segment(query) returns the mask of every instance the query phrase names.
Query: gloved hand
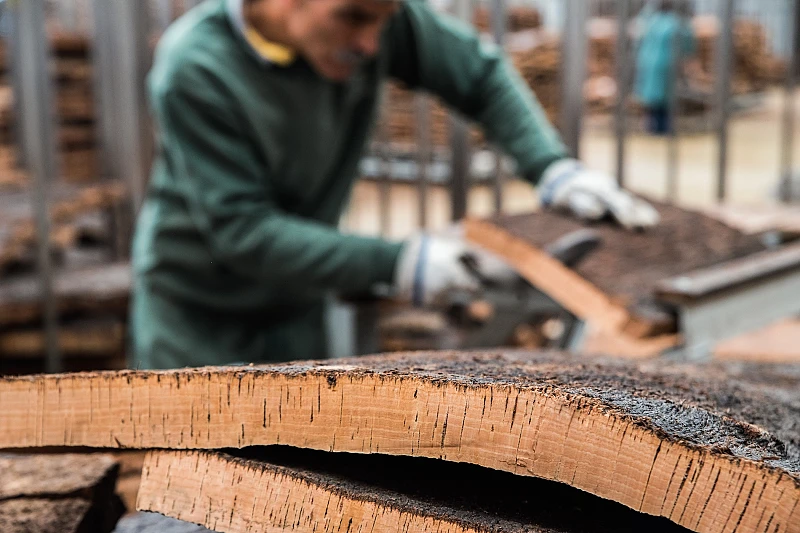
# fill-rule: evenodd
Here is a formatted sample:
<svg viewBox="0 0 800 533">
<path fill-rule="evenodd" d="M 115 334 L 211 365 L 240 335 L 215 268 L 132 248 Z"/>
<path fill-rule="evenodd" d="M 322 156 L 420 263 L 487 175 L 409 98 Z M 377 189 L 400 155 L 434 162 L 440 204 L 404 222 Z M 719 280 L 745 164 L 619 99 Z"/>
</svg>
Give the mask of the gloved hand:
<svg viewBox="0 0 800 533">
<path fill-rule="evenodd" d="M 495 255 L 471 245 L 457 234 L 439 236 L 420 234 L 407 241 L 400 255 L 395 272 L 395 295 L 398 299 L 409 302 L 418 307 L 448 306 L 448 296 L 460 292 L 468 292 L 477 293 L 485 283 L 510 284 L 519 280 L 519 274 Z"/>
<path fill-rule="evenodd" d="M 657 225 L 661 219 L 658 212 L 648 203 L 619 188 L 616 182 L 611 176 L 586 169 L 581 162 L 573 159 L 565 159 L 552 164 L 545 172 L 540 185 L 540 195 L 543 206 L 566 209 L 581 220 L 596 221 L 610 213 L 618 223 L 629 229 L 645 228 Z"/>
</svg>

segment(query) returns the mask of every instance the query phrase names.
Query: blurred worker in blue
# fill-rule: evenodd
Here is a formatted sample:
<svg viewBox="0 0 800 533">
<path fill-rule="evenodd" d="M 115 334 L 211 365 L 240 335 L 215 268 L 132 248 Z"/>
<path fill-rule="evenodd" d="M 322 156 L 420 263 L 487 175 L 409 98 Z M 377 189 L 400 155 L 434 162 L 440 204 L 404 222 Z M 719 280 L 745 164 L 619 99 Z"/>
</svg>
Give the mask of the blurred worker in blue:
<svg viewBox="0 0 800 533">
<path fill-rule="evenodd" d="M 686 60 L 696 53 L 696 37 L 690 23 L 691 6 L 687 0 L 660 0 L 656 11 L 644 16 L 644 31 L 638 48 L 637 67 L 636 95 L 648 113 L 648 129 L 652 134 L 663 135 L 671 133 L 674 125 L 670 123 L 670 108 L 675 97 Z"/>
<path fill-rule="evenodd" d="M 608 217 L 631 229 L 656 225 L 659 214 L 646 202 L 620 189 L 611 176 L 591 171 L 570 156 L 532 92 L 496 46 L 484 44 L 471 27 L 435 11 L 423 0 L 208 0 L 176 22 L 161 39 L 149 79 L 149 95 L 160 143 L 146 198 L 137 225 L 133 248 L 134 288 L 132 310 L 133 364 L 146 369 L 325 357 L 326 350 L 323 308 L 327 293 L 363 293 L 382 286 L 397 299 L 421 306 L 440 306 L 452 291 L 479 291 L 481 280 L 510 280 L 516 276 L 507 265 L 473 248 L 459 235 L 418 234 L 403 242 L 343 234 L 338 228 L 374 124 L 382 83 L 390 78 L 434 94 L 451 107 L 480 125 L 490 140 L 515 159 L 519 174 L 539 187 L 543 203 L 588 221 Z"/>
</svg>

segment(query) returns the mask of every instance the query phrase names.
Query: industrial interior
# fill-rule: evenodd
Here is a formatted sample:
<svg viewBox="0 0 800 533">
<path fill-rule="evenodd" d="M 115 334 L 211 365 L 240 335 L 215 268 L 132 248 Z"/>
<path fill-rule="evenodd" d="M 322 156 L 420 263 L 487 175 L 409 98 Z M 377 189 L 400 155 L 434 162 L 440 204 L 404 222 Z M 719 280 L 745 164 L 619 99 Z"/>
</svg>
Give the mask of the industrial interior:
<svg viewBox="0 0 800 533">
<path fill-rule="evenodd" d="M 0 529 L 1 533 L 548 532 L 662 531 L 800 533 L 800 0 L 0 0 Z M 332 54 L 315 45 L 349 39 L 353 49 Z M 341 80 L 325 72 L 325 62 L 356 69 Z M 212 65 L 211 55 L 233 46 L 236 52 Z M 327 173 L 292 184 L 308 168 Z"/>
</svg>

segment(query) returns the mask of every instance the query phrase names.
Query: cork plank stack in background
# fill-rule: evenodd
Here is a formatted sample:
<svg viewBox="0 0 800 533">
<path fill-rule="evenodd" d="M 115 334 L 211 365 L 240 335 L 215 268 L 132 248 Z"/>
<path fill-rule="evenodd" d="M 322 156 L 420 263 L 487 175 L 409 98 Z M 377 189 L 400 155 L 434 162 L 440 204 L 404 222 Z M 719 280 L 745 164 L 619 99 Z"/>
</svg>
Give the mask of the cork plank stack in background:
<svg viewBox="0 0 800 533">
<path fill-rule="evenodd" d="M 98 179 L 98 171 L 93 92 L 93 71 L 89 36 L 85 34 L 56 32 L 51 32 L 51 71 L 55 85 L 55 107 L 58 118 L 58 126 L 55 133 L 58 150 L 58 163 L 60 167 L 60 175 L 66 182 L 83 183 Z M 6 44 L 0 38 L 0 186 L 19 188 L 24 186 L 27 181 L 19 166 L 18 146 L 15 141 L 14 98 L 8 70 L 10 60 Z"/>
</svg>

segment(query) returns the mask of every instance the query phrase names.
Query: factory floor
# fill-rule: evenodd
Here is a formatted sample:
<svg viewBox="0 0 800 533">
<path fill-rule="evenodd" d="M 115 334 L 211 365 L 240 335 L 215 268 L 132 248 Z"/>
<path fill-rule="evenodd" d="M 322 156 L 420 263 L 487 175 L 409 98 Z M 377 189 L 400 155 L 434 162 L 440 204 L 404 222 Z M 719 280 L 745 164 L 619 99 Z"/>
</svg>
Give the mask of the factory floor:
<svg viewBox="0 0 800 533">
<path fill-rule="evenodd" d="M 746 225 L 779 211 L 796 220 L 798 209 L 777 206 L 777 194 L 780 177 L 781 129 L 784 97 L 778 89 L 765 95 L 758 105 L 734 115 L 730 129 L 730 157 L 727 204 L 744 213 L 749 217 L 741 222 Z M 349 211 L 343 222 L 345 231 L 402 239 L 420 228 L 419 194 L 415 186 L 406 184 L 383 185 L 365 181 L 355 187 Z M 717 210 L 716 191 L 717 144 L 713 133 L 682 134 L 679 143 L 678 185 L 675 202 L 684 207 Z M 626 161 L 627 187 L 655 199 L 668 200 L 667 172 L 668 142 L 664 139 L 637 133 L 630 136 Z M 717 349 L 718 358 L 733 359 L 757 357 L 760 361 L 800 362 L 800 320 L 790 320 L 761 331 L 726 342 Z M 582 147 L 582 157 L 590 167 L 611 173 L 615 173 L 615 141 L 608 116 L 588 119 Z M 537 209 L 538 202 L 535 190 L 523 182 L 511 182 L 505 186 L 504 211 L 511 214 Z M 427 197 L 427 224 L 430 229 L 440 229 L 448 225 L 450 218 L 449 192 L 443 187 L 430 187 Z M 491 188 L 478 186 L 471 190 L 468 203 L 469 216 L 490 216 L 494 211 L 494 197 Z M 797 193 L 800 202 L 800 113 L 796 118 L 795 160 Z M 388 213 L 381 215 L 382 196 L 388 199 Z M 800 93 L 796 107 L 800 110 Z"/>
</svg>

